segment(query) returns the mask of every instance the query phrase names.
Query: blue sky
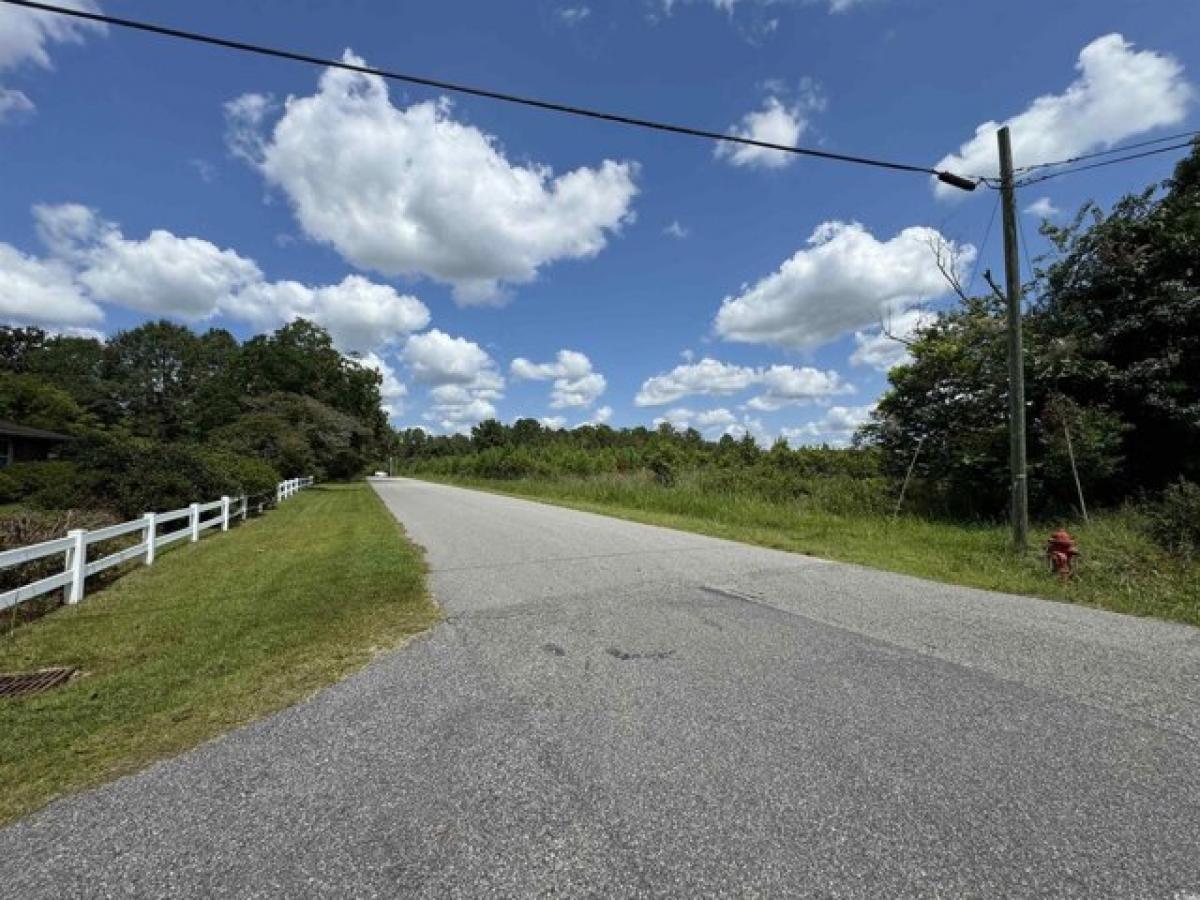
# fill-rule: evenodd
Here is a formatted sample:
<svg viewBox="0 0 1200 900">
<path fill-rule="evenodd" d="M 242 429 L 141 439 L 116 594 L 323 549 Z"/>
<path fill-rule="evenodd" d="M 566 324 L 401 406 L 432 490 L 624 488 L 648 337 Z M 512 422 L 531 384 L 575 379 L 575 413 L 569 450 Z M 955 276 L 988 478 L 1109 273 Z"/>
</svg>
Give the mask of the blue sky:
<svg viewBox="0 0 1200 900">
<path fill-rule="evenodd" d="M 998 218 L 985 245 L 995 192 L 949 196 L 921 176 L 713 147 L 712 143 L 522 109 L 121 31 L 74 27 L 0 5 L 0 320 L 108 334 L 160 315 L 201 328 L 219 324 L 244 337 L 302 314 L 328 325 L 342 347 L 383 368 L 394 423 L 442 431 L 467 428 L 481 416 L 532 416 L 567 425 L 603 420 L 618 426 L 669 421 L 801 442 L 843 441 L 876 400 L 903 348 L 879 329 L 901 334 L 948 301 L 928 243 L 940 238 L 966 272 L 1000 266 Z M 334 57 L 349 53 L 371 65 L 830 150 L 991 174 L 995 122 L 1012 122 L 1019 166 L 1200 127 L 1195 84 L 1200 65 L 1193 4 L 1170 0 L 1063 0 L 1053 3 L 951 4 L 941 0 L 666 0 L 405 4 L 370 0 L 181 4 L 131 0 L 73 0 L 77 5 Z M 1089 198 L 1105 203 L 1169 174 L 1175 153 L 1031 186 L 1019 200 L 1061 220 Z M 1044 252 L 1037 213 L 1024 213 L 1023 227 L 1033 254 Z"/>
</svg>

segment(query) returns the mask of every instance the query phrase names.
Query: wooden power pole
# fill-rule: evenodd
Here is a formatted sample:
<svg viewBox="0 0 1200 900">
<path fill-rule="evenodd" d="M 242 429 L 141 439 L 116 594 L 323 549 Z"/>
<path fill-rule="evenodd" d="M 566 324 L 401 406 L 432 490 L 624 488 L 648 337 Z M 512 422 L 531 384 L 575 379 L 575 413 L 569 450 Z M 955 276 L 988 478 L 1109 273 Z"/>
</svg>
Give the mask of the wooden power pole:
<svg viewBox="0 0 1200 900">
<path fill-rule="evenodd" d="M 1014 550 L 1024 552 L 1028 545 L 1028 496 L 1026 450 L 1026 418 L 1022 338 L 1022 295 L 1013 163 L 1009 127 L 999 129 L 998 136 L 1002 207 L 1008 329 L 1011 502 L 1011 516 Z"/>
</svg>

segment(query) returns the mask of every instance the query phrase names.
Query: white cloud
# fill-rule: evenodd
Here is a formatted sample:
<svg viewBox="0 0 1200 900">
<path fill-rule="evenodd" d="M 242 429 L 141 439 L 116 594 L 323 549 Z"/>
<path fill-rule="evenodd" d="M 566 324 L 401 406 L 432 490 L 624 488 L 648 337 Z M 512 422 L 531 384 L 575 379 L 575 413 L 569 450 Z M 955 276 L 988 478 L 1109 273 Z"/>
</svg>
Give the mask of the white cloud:
<svg viewBox="0 0 1200 900">
<path fill-rule="evenodd" d="M 159 228 L 143 240 L 127 239 L 116 224 L 102 220 L 95 211 L 77 204 L 34 207 L 35 226 L 54 263 L 88 304 L 109 303 L 147 313 L 198 321 L 222 315 L 267 329 L 303 316 L 327 328 L 339 348 L 345 351 L 370 351 L 429 325 L 429 311 L 416 297 L 399 295 L 391 286 L 373 283 L 355 274 L 335 285 L 310 286 L 293 281 L 268 282 L 254 261 L 197 237 L 180 237 Z"/>
<path fill-rule="evenodd" d="M 800 104 L 787 105 L 775 96 L 768 96 L 765 101 L 762 109 L 748 113 L 742 118 L 741 125 L 730 128 L 729 133 L 735 136 L 763 142 L 795 147 L 807 125 L 807 120 Z M 714 153 L 717 158 L 726 160 L 733 165 L 766 168 L 781 168 L 795 161 L 795 155 L 783 151 L 727 142 L 721 142 L 716 145 Z"/>
<path fill-rule="evenodd" d="M 45 12 L 19 8 L 5 4 L 0 6 L 0 70 L 10 69 L 29 64 L 45 69 L 53 68 L 48 46 L 55 43 L 82 44 L 87 35 L 106 31 L 104 25 Z M 99 12 L 99 6 L 91 0 L 57 0 L 59 6 L 91 12 Z"/>
<path fill-rule="evenodd" d="M 226 129 L 226 144 L 232 155 L 252 165 L 257 165 L 261 160 L 265 151 L 263 131 L 267 118 L 278 109 L 272 94 L 247 93 L 224 103 Z"/>
<path fill-rule="evenodd" d="M 402 360 L 408 365 L 416 380 L 431 385 L 429 396 L 432 403 L 423 416 L 428 421 L 437 423 L 443 430 L 464 432 L 479 421 L 496 417 L 497 412 L 493 402 L 503 396 L 504 381 L 490 355 L 476 343 L 465 338 L 455 337 L 435 329 L 408 338 L 401 355 Z"/>
<path fill-rule="evenodd" d="M 1041 197 L 1026 207 L 1023 212 L 1040 219 L 1048 219 L 1056 217 L 1060 212 L 1058 208 L 1054 206 L 1049 197 Z"/>
<path fill-rule="evenodd" d="M 79 326 L 89 323 L 100 323 L 103 319 L 103 312 L 97 304 L 85 296 L 76 283 L 69 267 L 55 260 L 44 261 L 24 254 L 8 244 L 0 243 L 0 317 L 9 324 L 30 324 L 54 326 Z"/>
<path fill-rule="evenodd" d="M 1076 67 L 1080 76 L 1061 93 L 1038 96 L 1026 110 L 1002 122 L 1011 128 L 1015 165 L 1030 165 L 1073 157 L 1164 126 L 1180 124 L 1186 117 L 1195 92 L 1185 78 L 1182 65 L 1170 56 L 1149 50 L 1137 51 L 1121 34 L 1111 33 L 1093 41 L 1081 50 Z M 963 144 L 957 153 L 945 156 L 935 168 L 965 175 L 996 176 L 998 170 L 996 136 L 1001 124 L 990 120 L 976 127 L 975 136 Z M 950 196 L 959 193 L 956 189 L 934 181 L 938 196 Z"/>
<path fill-rule="evenodd" d="M 596 425 L 605 424 L 610 421 L 613 414 L 613 407 L 605 405 L 596 409 L 590 421 L 583 424 Z"/>
<path fill-rule="evenodd" d="M 395 370 L 385 359 L 372 351 L 352 357 L 360 365 L 378 372 L 382 379 L 380 390 L 384 410 L 391 420 L 398 419 L 405 410 L 404 401 L 408 393 L 408 389 L 398 376 Z"/>
<path fill-rule="evenodd" d="M 837 446 L 843 446 L 849 443 L 855 431 L 869 420 L 875 404 L 853 407 L 836 406 L 829 408 L 821 419 L 810 422 L 800 427 L 781 429 L 781 436 L 794 446 L 806 444 L 825 443 Z"/>
<path fill-rule="evenodd" d="M 777 365 L 763 368 L 736 366 L 706 357 L 697 363 L 679 365 L 669 372 L 646 380 L 635 398 L 636 406 L 666 405 L 688 395 L 718 396 L 735 394 L 757 385 L 765 389 L 747 403 L 750 408 L 761 411 L 781 409 L 785 406 L 811 402 L 841 394 L 853 392 L 854 388 L 832 370 L 822 371 L 814 368 Z"/>
<path fill-rule="evenodd" d="M 33 111 L 35 106 L 28 96 L 21 91 L 0 86 L 0 123 L 13 116 Z"/>
<path fill-rule="evenodd" d="M 930 316 L 925 310 L 909 309 L 893 317 L 887 324 L 886 332 L 882 327 L 871 331 L 856 331 L 854 337 L 856 347 L 850 358 L 851 364 L 870 366 L 884 372 L 909 360 L 910 356 L 906 342 L 914 338 L 918 329 L 930 322 Z"/>
<path fill-rule="evenodd" d="M 558 352 L 556 360 L 551 363 L 535 364 L 524 358 L 517 358 L 512 361 L 510 371 L 514 378 L 529 380 L 554 380 L 550 406 L 557 409 L 572 407 L 590 407 L 606 389 L 607 383 L 603 375 L 594 371 L 590 360 L 584 353 L 565 349 Z"/>
<path fill-rule="evenodd" d="M 109 302 L 140 311 L 197 320 L 214 315 L 227 298 L 261 281 L 262 274 L 255 263 L 231 250 L 222 250 L 204 239 L 178 237 L 168 231 L 154 230 L 144 241 L 128 240 L 112 234 L 95 251 L 88 266 L 77 277 L 92 294 Z"/>
<path fill-rule="evenodd" d="M 738 7 L 750 7 L 769 8 L 787 5 L 822 5 L 827 7 L 830 13 L 841 13 L 866 4 L 872 0 L 661 0 L 661 6 L 664 14 L 670 16 L 676 5 L 697 2 L 732 16 Z M 778 22 L 773 18 L 770 22 Z"/>
<path fill-rule="evenodd" d="M 559 430 L 567 427 L 567 419 L 563 416 L 544 416 L 538 420 L 543 427 L 554 430 Z"/>
<path fill-rule="evenodd" d="M 145 240 L 127 240 L 115 224 L 101 220 L 92 209 L 76 204 L 33 207 L 38 234 L 54 256 L 78 266 L 77 280 L 97 299 L 145 312 L 198 320 L 214 315 L 225 301 L 240 290 L 261 282 L 262 274 L 254 262 L 199 238 L 180 238 L 165 230 L 153 230 Z"/>
<path fill-rule="evenodd" d="M 465 338 L 451 336 L 437 329 L 414 335 L 407 340 L 402 355 L 418 380 L 436 385 L 451 384 L 472 384 L 487 372 L 494 372 L 494 363 L 488 353 L 476 343 Z"/>
<path fill-rule="evenodd" d="M 736 341 L 798 347 L 818 346 L 856 328 L 868 327 L 925 299 L 947 293 L 948 287 L 937 265 L 931 242 L 943 241 L 961 269 L 973 263 L 976 249 L 969 245 L 956 245 L 929 227 L 909 227 L 888 241 L 878 241 L 859 223 L 826 222 L 819 226 L 808 240 L 808 247 L 797 252 L 777 270 L 737 296 L 725 298 L 715 319 L 715 331 L 722 337 Z"/>
<path fill-rule="evenodd" d="M 726 395 L 740 392 L 756 383 L 760 377 L 760 372 L 753 368 L 729 364 L 710 358 L 704 358 L 698 362 L 679 365 L 667 373 L 649 378 L 643 384 L 635 398 L 636 406 L 666 405 L 688 395 Z"/>
<path fill-rule="evenodd" d="M 555 11 L 560 20 L 570 26 L 578 25 L 591 16 L 591 9 L 583 5 L 578 6 L 560 7 Z"/>
<path fill-rule="evenodd" d="M 653 424 L 657 426 L 665 422 L 670 424 L 676 429 L 682 431 L 692 427 L 711 436 L 724 432 L 739 421 L 737 416 L 726 408 L 718 408 L 701 411 L 697 411 L 684 407 L 670 408 L 659 417 L 654 419 Z"/>
<path fill-rule="evenodd" d="M 262 99 L 232 101 L 231 131 L 233 152 L 252 157 L 268 182 L 285 192 L 306 235 L 332 246 L 352 264 L 392 275 L 422 275 L 450 284 L 461 303 L 495 303 L 504 300 L 503 285 L 531 282 L 543 266 L 558 260 L 594 257 L 631 216 L 636 164 L 605 161 L 595 168 L 582 167 L 557 176 L 546 165 L 510 163 L 493 137 L 453 119 L 446 99 L 398 108 L 391 103 L 385 82 L 377 77 L 332 69 L 324 73 L 316 95 L 290 98 L 268 137 L 247 137 L 247 125 L 263 125 Z M 347 51 L 346 60 L 361 62 Z"/>
<path fill-rule="evenodd" d="M 265 327 L 302 317 L 327 327 L 336 345 L 348 351 L 366 351 L 394 341 L 429 325 L 430 317 L 428 309 L 419 299 L 410 295 L 400 295 L 392 286 L 374 283 L 358 275 L 349 275 L 339 284 L 313 288 L 293 281 L 261 282 L 250 286 L 223 302 L 221 311 Z"/>
<path fill-rule="evenodd" d="M 11 70 L 27 65 L 47 70 L 53 68 L 49 47 L 53 44 L 82 44 L 89 34 L 104 33 L 105 25 L 0 3 L 0 71 Z M 0 122 L 13 113 L 28 112 L 34 110 L 34 104 L 24 92 L 0 86 Z M 93 12 L 99 11 L 99 6 L 91 0 L 61 0 L 59 5 L 74 9 Z"/>
<path fill-rule="evenodd" d="M 681 240 L 686 239 L 690 233 L 689 229 L 684 226 L 679 222 L 676 219 L 663 229 L 663 233 L 668 236 Z"/>
<path fill-rule="evenodd" d="M 746 403 L 749 408 L 759 411 L 775 411 L 787 406 L 807 404 L 830 397 L 854 392 L 854 387 L 844 381 L 838 373 L 832 370 L 823 371 L 810 367 L 799 367 L 775 365 L 763 370 L 760 381 L 766 390 Z"/>
</svg>

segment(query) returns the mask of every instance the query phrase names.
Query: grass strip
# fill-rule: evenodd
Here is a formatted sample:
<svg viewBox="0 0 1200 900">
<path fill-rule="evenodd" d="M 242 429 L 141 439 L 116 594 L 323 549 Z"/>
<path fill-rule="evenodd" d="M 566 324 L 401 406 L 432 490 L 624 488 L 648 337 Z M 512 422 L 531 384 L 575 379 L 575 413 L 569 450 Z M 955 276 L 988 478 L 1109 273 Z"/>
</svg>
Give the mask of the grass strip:
<svg viewBox="0 0 1200 900">
<path fill-rule="evenodd" d="M 1049 574 L 1039 546 L 1022 557 L 1009 551 L 1009 528 L 994 524 L 962 524 L 907 516 L 837 515 L 805 507 L 802 503 L 780 503 L 748 495 L 708 493 L 688 486 L 660 487 L 644 480 L 605 475 L 579 478 L 494 480 L 417 474 L 413 477 L 522 497 L 606 515 L 916 576 L 942 582 L 1061 601 L 1200 626 L 1200 566 L 1164 554 L 1142 532 L 1133 513 L 1114 511 L 1092 516 L 1091 525 L 1070 524 L 1084 554 L 1077 576 L 1064 584 Z M 1039 523 L 1031 528 L 1031 542 L 1043 541 L 1061 523 Z"/>
<path fill-rule="evenodd" d="M 0 640 L 0 672 L 63 665 L 80 667 L 86 674 L 62 688 L 40 695 L 0 702 L 0 822 L 28 813 L 62 793 L 92 786 L 188 748 L 232 728 L 289 705 L 364 665 L 372 656 L 431 626 L 439 616 L 426 591 L 424 558 L 367 484 L 323 486 L 300 493 L 264 517 L 166 552 L 153 567 L 135 569 L 107 589 L 20 628 Z"/>
</svg>

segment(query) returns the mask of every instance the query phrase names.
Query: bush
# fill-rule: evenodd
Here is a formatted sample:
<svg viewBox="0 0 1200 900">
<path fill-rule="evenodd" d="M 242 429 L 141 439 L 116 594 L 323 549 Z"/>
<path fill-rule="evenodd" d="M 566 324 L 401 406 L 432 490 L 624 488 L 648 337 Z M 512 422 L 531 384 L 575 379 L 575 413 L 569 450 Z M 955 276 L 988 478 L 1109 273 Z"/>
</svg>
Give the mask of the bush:
<svg viewBox="0 0 1200 900">
<path fill-rule="evenodd" d="M 162 444 L 154 441 L 131 439 L 99 439 L 81 448 L 76 460 L 80 471 L 81 491 L 87 507 L 112 509 L 124 518 L 132 518 L 148 511 L 164 511 L 216 499 L 223 495 L 257 494 L 272 491 L 280 479 L 275 469 L 263 461 L 227 450 L 212 450 L 186 444 Z"/>
<path fill-rule="evenodd" d="M 1147 529 L 1154 541 L 1172 553 L 1190 559 L 1200 551 L 1200 485 L 1181 478 L 1164 490 L 1158 501 L 1149 507 L 1147 515 Z"/>
<path fill-rule="evenodd" d="M 80 492 L 78 468 L 73 462 L 57 461 L 48 461 L 16 463 L 0 471 L 0 503 L 24 502 L 39 508 L 62 509 L 77 505 Z"/>
<path fill-rule="evenodd" d="M 68 510 L 55 512 L 25 512 L 0 516 L 0 551 L 19 548 L 63 537 L 72 529 L 99 529 L 116 523 L 120 520 L 108 512 Z M 57 554 L 0 571 L 0 591 L 6 591 L 62 572 L 64 564 L 63 555 Z M 4 614 L 2 632 L 40 616 L 63 603 L 63 591 L 55 591 L 13 608 Z M 96 553 L 112 552 L 111 542 L 101 542 Z M 118 570 L 114 568 L 94 578 L 113 578 Z M 135 534 L 128 539 L 116 539 L 125 544 L 136 542 L 138 538 Z"/>
</svg>

